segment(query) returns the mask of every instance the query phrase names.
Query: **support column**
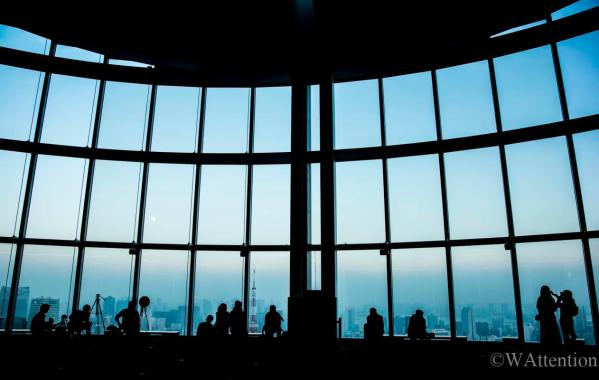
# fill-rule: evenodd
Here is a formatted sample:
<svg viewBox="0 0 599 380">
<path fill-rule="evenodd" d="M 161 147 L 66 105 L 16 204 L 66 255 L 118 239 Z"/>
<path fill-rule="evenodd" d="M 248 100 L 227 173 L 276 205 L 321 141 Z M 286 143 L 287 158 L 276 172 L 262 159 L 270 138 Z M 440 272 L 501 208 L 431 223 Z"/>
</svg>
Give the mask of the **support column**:
<svg viewBox="0 0 599 380">
<path fill-rule="evenodd" d="M 308 215 L 309 201 L 308 190 L 308 168 L 305 156 L 310 118 L 309 108 L 310 102 L 310 90 L 307 84 L 297 84 L 292 86 L 292 110 L 291 141 L 291 193 L 290 226 L 290 243 L 291 247 L 290 258 L 290 296 L 301 296 L 308 287 L 308 254 L 307 250 L 309 222 Z"/>
</svg>

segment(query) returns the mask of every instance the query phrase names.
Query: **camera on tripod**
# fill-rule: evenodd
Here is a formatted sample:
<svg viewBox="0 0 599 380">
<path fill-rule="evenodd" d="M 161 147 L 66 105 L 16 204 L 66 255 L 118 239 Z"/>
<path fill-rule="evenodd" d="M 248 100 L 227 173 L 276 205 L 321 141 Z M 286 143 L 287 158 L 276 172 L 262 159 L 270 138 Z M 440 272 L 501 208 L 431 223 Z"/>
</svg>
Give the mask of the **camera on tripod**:
<svg viewBox="0 0 599 380">
<path fill-rule="evenodd" d="M 100 323 L 102 327 L 102 333 L 104 333 L 106 329 L 104 318 L 101 305 L 101 299 L 103 302 L 104 298 L 100 295 L 102 294 L 96 294 L 96 295 L 91 311 L 93 312 L 95 307 L 95 333 L 99 335 L 101 334 L 100 331 Z"/>
</svg>

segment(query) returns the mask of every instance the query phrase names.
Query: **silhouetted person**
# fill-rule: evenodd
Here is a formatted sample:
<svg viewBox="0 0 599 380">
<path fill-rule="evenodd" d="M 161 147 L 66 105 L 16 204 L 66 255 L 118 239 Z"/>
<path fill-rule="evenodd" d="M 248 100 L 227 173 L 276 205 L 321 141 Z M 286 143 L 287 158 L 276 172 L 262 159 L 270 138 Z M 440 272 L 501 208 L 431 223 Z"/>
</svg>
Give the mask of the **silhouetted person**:
<svg viewBox="0 0 599 380">
<path fill-rule="evenodd" d="M 139 334 L 141 326 L 141 322 L 140 315 L 136 308 L 136 302 L 132 300 L 133 301 L 129 301 L 127 308 L 120 311 L 116 314 L 114 318 L 118 325 L 121 330 L 127 335 L 134 335 Z"/>
<path fill-rule="evenodd" d="M 408 329 L 408 337 L 412 340 L 421 339 L 423 340 L 428 338 L 426 330 L 426 322 L 423 311 L 418 309 L 412 315 L 409 320 Z"/>
<path fill-rule="evenodd" d="M 49 334 L 51 330 L 54 321 L 51 317 L 48 322 L 46 319 L 46 315 L 50 309 L 50 304 L 45 303 L 40 305 L 40 309 L 38 313 L 32 318 L 30 325 L 30 330 L 32 335 L 37 336 L 44 336 Z"/>
<path fill-rule="evenodd" d="M 262 331 L 263 334 L 268 337 L 271 337 L 275 336 L 280 337 L 282 333 L 282 326 L 283 318 L 277 311 L 275 305 L 270 305 L 269 310 L 265 316 L 265 322 Z"/>
<path fill-rule="evenodd" d="M 227 304 L 221 303 L 217 309 L 215 326 L 215 335 L 220 336 L 224 336 L 228 335 L 229 325 L 229 313 L 227 310 Z"/>
<path fill-rule="evenodd" d="M 561 344 L 561 338 L 555 315 L 557 309 L 557 305 L 552 295 L 550 288 L 546 285 L 541 287 L 540 294 L 538 298 L 536 306 L 538 311 L 538 313 L 535 318 L 540 323 L 540 343 L 545 344 Z"/>
<path fill-rule="evenodd" d="M 578 313 L 578 308 L 570 290 L 563 290 L 557 298 L 557 306 L 560 310 L 560 325 L 564 342 L 565 343 L 571 343 L 577 340 L 577 336 L 574 327 L 574 318 Z"/>
<path fill-rule="evenodd" d="M 248 335 L 246 320 L 242 306 L 242 301 L 236 300 L 233 309 L 229 315 L 229 322 L 231 335 L 235 337 L 243 337 Z"/>
<path fill-rule="evenodd" d="M 62 336 L 66 336 L 68 333 L 67 329 L 68 327 L 68 318 L 66 314 L 62 314 L 64 315 L 61 315 L 61 321 L 53 325 L 55 335 Z"/>
<path fill-rule="evenodd" d="M 367 317 L 367 321 L 364 327 L 364 339 L 369 340 L 378 339 L 382 337 L 384 333 L 384 324 L 383 317 L 377 313 L 376 308 L 371 308 L 368 316 Z"/>
<path fill-rule="evenodd" d="M 210 338 L 214 337 L 215 333 L 215 328 L 212 322 L 214 318 L 212 314 L 208 315 L 205 321 L 200 323 L 199 324 L 197 330 L 197 336 L 199 336 L 203 338 Z"/>
<path fill-rule="evenodd" d="M 74 335 L 81 335 L 84 330 L 88 336 L 91 334 L 91 323 L 90 319 L 91 313 L 91 306 L 87 304 L 83 306 L 82 310 L 75 310 L 71 315 L 69 319 L 69 331 Z"/>
</svg>

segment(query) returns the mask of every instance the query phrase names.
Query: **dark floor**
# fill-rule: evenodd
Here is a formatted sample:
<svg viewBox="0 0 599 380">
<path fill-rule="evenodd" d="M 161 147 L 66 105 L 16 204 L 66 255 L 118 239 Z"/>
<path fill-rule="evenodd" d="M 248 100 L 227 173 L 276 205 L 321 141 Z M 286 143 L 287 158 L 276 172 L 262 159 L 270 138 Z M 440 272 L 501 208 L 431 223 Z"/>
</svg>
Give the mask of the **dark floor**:
<svg viewBox="0 0 599 380">
<path fill-rule="evenodd" d="M 528 358 L 527 371 L 539 370 L 539 366 L 551 367 L 551 357 L 570 358 L 570 368 L 574 362 L 579 366 L 585 362 L 581 357 L 594 357 L 599 362 L 599 350 L 593 346 L 562 347 L 548 350 L 535 344 L 495 343 L 452 341 L 412 342 L 389 338 L 376 344 L 368 344 L 361 340 L 348 340 L 312 343 L 294 341 L 286 338 L 269 340 L 259 337 L 253 337 L 243 341 L 226 340 L 207 342 L 194 337 L 164 336 L 115 337 L 97 336 L 68 339 L 53 337 L 43 339 L 15 335 L 0 337 L 0 365 L 4 375 L 9 367 L 15 368 L 15 373 L 30 376 L 38 374 L 46 379 L 61 378 L 83 378 L 89 376 L 106 379 L 131 377 L 215 379 L 316 379 L 320 378 L 343 379 L 406 378 L 435 372 L 473 374 L 497 369 L 490 363 L 499 364 L 502 371 L 510 367 L 506 360 L 506 353 L 522 353 L 522 366 Z"/>
</svg>

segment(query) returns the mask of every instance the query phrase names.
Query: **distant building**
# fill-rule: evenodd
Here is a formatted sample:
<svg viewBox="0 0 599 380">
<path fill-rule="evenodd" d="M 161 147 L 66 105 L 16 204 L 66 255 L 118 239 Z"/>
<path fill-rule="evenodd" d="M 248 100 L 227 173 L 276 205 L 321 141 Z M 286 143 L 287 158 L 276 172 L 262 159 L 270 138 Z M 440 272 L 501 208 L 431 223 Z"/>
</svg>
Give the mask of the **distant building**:
<svg viewBox="0 0 599 380">
<path fill-rule="evenodd" d="M 102 309 L 104 317 L 111 320 L 114 316 L 116 313 L 116 300 L 113 296 L 109 296 L 104 298 L 104 300 L 102 304 Z"/>
<path fill-rule="evenodd" d="M 30 293 L 30 287 L 18 287 L 17 300 L 15 311 L 15 317 L 26 317 L 28 314 L 28 308 Z M 11 288 L 12 287 L 2 286 L 0 289 L 0 307 L 1 313 L 0 318 L 5 319 L 8 311 L 8 306 Z"/>
<path fill-rule="evenodd" d="M 460 331 L 460 335 L 466 336 L 470 340 L 474 340 L 474 328 L 473 311 L 471 307 L 463 307 L 461 311 Z"/>
<path fill-rule="evenodd" d="M 47 319 L 52 318 L 57 322 L 60 321 L 60 300 L 56 298 L 44 297 L 39 297 L 32 299 L 29 315 L 27 320 L 29 325 L 32 319 L 40 310 L 41 305 L 46 303 L 50 305 L 50 309 L 46 316 Z"/>
</svg>

